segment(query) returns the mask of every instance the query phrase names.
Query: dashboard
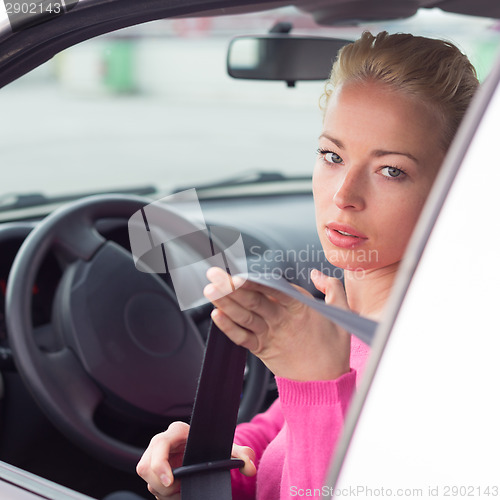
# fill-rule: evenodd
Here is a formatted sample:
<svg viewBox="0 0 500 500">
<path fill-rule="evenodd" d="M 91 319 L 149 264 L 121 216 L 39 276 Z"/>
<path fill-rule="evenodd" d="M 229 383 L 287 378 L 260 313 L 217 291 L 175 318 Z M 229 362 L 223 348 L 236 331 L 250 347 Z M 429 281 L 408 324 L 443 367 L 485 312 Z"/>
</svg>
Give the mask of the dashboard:
<svg viewBox="0 0 500 500">
<path fill-rule="evenodd" d="M 61 270 L 54 256 L 50 253 L 42 265 L 32 291 L 32 318 L 34 327 L 42 325 L 50 321 L 52 300 L 61 276 Z M 5 300 L 8 276 L 15 257 L 22 243 L 23 240 L 15 239 L 0 242 L 1 248 L 0 253 L 1 257 L 0 264 L 0 339 L 3 343 L 7 338 L 7 333 L 5 321 Z"/>
</svg>

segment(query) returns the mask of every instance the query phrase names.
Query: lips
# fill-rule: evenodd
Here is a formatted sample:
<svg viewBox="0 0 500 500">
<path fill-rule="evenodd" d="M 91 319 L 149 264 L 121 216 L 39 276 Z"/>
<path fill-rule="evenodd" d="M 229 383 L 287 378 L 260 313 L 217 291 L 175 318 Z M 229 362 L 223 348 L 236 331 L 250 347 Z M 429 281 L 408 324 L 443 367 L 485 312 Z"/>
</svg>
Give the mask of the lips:
<svg viewBox="0 0 500 500">
<path fill-rule="evenodd" d="M 353 249 L 363 244 L 368 240 L 367 236 L 348 225 L 336 223 L 328 223 L 325 229 L 326 235 L 329 241 L 334 245 L 341 248 Z"/>
</svg>

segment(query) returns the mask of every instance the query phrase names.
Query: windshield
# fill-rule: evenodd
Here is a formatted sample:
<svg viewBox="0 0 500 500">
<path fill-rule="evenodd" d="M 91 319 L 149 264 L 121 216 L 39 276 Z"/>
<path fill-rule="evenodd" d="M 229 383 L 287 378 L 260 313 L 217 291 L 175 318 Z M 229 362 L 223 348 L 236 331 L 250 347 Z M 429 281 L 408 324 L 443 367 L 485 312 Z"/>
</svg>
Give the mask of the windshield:
<svg viewBox="0 0 500 500">
<path fill-rule="evenodd" d="M 408 20 L 355 27 L 316 28 L 311 19 L 290 7 L 258 14 L 212 18 L 164 20 L 135 27 L 88 41 L 65 51 L 34 71 L 0 91 L 0 104 L 4 118 L 0 140 L 0 158 L 5 172 L 0 189 L 1 196 L 11 193 L 42 193 L 46 196 L 132 188 L 136 186 L 154 185 L 160 190 L 197 186 L 255 172 L 280 172 L 286 176 L 311 176 L 321 125 L 319 98 L 323 90 L 323 82 L 301 82 L 289 89 L 285 83 L 235 80 L 228 76 L 226 70 L 226 51 L 230 38 L 236 35 L 267 32 L 277 21 L 292 21 L 295 33 L 316 34 L 354 39 L 365 29 L 377 32 L 383 29 L 448 38 L 456 43 L 470 56 L 483 79 L 498 52 L 500 34 L 498 21 L 442 13 L 437 10 L 424 11 Z"/>
</svg>

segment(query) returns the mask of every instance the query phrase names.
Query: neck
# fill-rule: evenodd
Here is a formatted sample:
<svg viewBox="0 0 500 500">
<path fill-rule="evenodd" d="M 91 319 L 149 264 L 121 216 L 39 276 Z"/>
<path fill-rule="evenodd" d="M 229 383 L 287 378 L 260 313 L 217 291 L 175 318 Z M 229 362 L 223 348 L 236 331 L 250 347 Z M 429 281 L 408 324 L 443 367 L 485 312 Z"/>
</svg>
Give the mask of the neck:
<svg viewBox="0 0 500 500">
<path fill-rule="evenodd" d="M 361 315 L 375 320 L 379 319 L 391 291 L 394 280 L 399 266 L 399 262 L 383 268 L 359 271 L 345 271 L 344 276 L 346 293 L 349 306 L 353 311 Z"/>
</svg>

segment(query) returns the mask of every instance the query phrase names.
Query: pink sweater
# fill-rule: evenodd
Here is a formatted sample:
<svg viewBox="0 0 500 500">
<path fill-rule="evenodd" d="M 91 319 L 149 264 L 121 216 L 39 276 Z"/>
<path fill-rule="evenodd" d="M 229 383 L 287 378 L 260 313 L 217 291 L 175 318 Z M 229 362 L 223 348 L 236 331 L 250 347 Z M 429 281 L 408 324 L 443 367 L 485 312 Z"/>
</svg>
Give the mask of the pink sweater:
<svg viewBox="0 0 500 500">
<path fill-rule="evenodd" d="M 313 489 L 322 487 L 333 452 L 341 432 L 345 416 L 353 393 L 362 373 L 369 351 L 368 347 L 353 336 L 351 343 L 351 371 L 335 380 L 327 381 L 299 382 L 287 379 L 276 377 L 279 397 L 266 412 L 258 415 L 248 423 L 241 424 L 236 428 L 235 443 L 251 447 L 256 453 L 257 476 L 250 478 L 243 476 L 238 470 L 232 471 L 233 500 L 283 500 L 297 495 L 298 489 Z"/>
</svg>

